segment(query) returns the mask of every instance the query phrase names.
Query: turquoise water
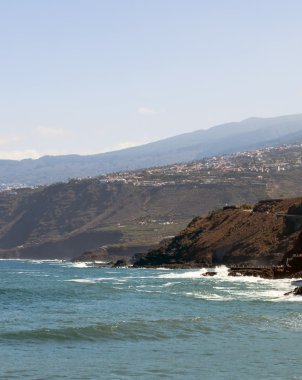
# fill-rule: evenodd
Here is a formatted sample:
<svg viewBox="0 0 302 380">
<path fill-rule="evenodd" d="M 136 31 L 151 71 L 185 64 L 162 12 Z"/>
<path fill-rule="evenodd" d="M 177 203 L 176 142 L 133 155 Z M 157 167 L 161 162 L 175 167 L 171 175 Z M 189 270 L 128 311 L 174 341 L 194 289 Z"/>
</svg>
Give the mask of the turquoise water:
<svg viewBox="0 0 302 380">
<path fill-rule="evenodd" d="M 218 276 L 209 278 L 201 276 L 204 270 L 163 270 L 90 268 L 57 261 L 11 261 L 1 260 L 0 265 L 0 379 L 243 379 L 302 379 L 301 349 L 302 315 L 302 298 L 292 296 L 284 297 L 283 293 L 292 288 L 289 280 L 276 281 L 253 278 L 228 278 L 225 268 L 218 268 Z"/>
</svg>

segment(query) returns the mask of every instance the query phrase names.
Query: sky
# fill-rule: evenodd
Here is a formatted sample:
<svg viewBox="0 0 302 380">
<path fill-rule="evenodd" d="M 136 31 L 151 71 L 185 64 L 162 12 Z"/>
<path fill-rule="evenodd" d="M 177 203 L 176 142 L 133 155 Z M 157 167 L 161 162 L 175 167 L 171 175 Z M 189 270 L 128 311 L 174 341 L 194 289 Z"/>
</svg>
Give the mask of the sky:
<svg viewBox="0 0 302 380">
<path fill-rule="evenodd" d="M 263 117 L 302 113 L 302 0 L 77 0 L 0 0 L 0 159 L 37 158 L 44 155 L 79 154 L 92 154 L 134 146 L 172 136 L 254 116 Z"/>
</svg>

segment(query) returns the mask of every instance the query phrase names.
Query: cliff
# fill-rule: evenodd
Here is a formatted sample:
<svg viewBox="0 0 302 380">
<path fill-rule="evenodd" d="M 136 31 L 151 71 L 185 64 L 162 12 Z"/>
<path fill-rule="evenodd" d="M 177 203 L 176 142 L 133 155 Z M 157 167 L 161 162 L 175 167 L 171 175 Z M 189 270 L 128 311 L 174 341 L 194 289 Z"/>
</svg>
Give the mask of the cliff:
<svg viewBox="0 0 302 380">
<path fill-rule="evenodd" d="M 173 236 L 189 222 L 196 213 L 204 214 L 219 203 L 232 202 L 238 199 L 248 202 L 255 201 L 265 195 L 265 187 L 251 184 L 223 183 L 205 185 L 168 183 L 162 186 L 149 186 L 130 184 L 121 182 L 105 183 L 99 178 L 81 180 L 72 180 L 67 183 L 58 183 L 50 186 L 33 189 L 20 189 L 0 193 L 0 258 L 54 258 L 65 259 L 72 258 L 85 252 L 105 246 L 109 247 L 109 253 L 115 254 L 114 249 L 122 246 L 128 250 L 127 256 L 131 256 L 136 252 L 143 252 L 157 245 L 159 241 L 168 236 Z"/>
<path fill-rule="evenodd" d="M 290 265 L 290 262 L 302 252 L 302 234 L 301 230 L 302 210 L 302 198 L 294 198 L 290 199 L 261 201 L 252 208 L 244 207 L 227 207 L 221 210 L 211 212 L 205 217 L 195 217 L 189 225 L 170 241 L 156 249 L 149 251 L 146 255 L 136 258 L 135 266 L 201 267 L 224 264 L 230 266 L 242 265 L 250 267 L 281 265 Z"/>
</svg>

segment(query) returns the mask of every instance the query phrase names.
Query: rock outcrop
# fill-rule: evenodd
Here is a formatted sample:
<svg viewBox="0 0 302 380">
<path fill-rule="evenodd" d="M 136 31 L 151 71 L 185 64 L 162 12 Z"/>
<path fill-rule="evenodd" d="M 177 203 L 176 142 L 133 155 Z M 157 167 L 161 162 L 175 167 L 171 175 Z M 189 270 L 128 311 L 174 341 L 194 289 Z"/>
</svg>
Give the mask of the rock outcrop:
<svg viewBox="0 0 302 380">
<path fill-rule="evenodd" d="M 302 260 L 298 259 L 302 251 L 302 233 L 299 220 L 302 219 L 302 198 L 282 199 L 262 201 L 255 205 L 253 209 L 237 208 L 229 208 L 212 212 L 207 217 L 197 217 L 182 231 L 172 239 L 157 249 L 149 252 L 135 261 L 134 265 L 148 267 L 152 266 L 179 267 L 187 266 L 202 267 L 209 267 L 221 264 L 238 267 L 232 271 L 232 275 L 253 275 L 271 278 L 280 278 L 286 276 L 293 276 L 297 272 L 302 270 Z M 295 210 L 295 223 L 289 211 Z M 237 268 L 242 265 L 246 268 Z"/>
<path fill-rule="evenodd" d="M 121 254 L 113 254 L 109 252 L 106 248 L 100 248 L 95 250 L 85 252 L 81 255 L 77 257 L 72 259 L 71 262 L 82 262 L 94 264 L 96 266 L 109 265 L 113 267 L 124 267 L 132 264 L 131 260 L 131 256 L 126 254 L 121 251 Z"/>
<path fill-rule="evenodd" d="M 72 259 L 71 262 L 94 262 L 99 261 L 106 262 L 110 261 L 110 258 L 107 251 L 105 249 L 101 248 L 100 249 L 93 251 L 87 251 L 85 252 L 81 255 L 77 257 Z"/>
<path fill-rule="evenodd" d="M 116 261 L 113 265 L 113 267 L 117 268 L 121 267 L 125 267 L 129 265 L 130 264 L 126 261 L 128 260 L 122 259 L 120 259 Z"/>
<path fill-rule="evenodd" d="M 300 287 L 296 287 L 293 291 L 290 291 L 284 294 L 285 295 L 289 295 L 293 294 L 294 295 L 302 295 L 302 286 L 298 286 Z"/>
<path fill-rule="evenodd" d="M 203 276 L 208 277 L 212 277 L 218 274 L 216 273 L 218 272 L 207 271 L 209 272 L 204 273 Z"/>
</svg>

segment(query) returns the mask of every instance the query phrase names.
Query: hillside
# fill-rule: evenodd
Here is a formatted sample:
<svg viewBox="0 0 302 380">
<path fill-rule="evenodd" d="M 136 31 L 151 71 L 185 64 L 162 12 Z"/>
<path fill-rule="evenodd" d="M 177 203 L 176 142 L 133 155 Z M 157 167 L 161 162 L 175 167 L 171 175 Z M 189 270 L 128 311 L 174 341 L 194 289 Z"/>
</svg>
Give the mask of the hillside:
<svg viewBox="0 0 302 380">
<path fill-rule="evenodd" d="M 187 266 L 200 267 L 224 264 L 229 266 L 238 264 L 250 267 L 262 265 L 273 265 L 286 264 L 286 259 L 298 254 L 302 254 L 301 238 L 302 234 L 302 197 L 289 199 L 261 201 L 252 208 L 245 206 L 237 208 L 233 207 L 211 212 L 205 217 L 195 217 L 188 226 L 172 239 L 154 250 L 141 257 L 137 257 L 135 266 L 159 266 L 182 267 Z M 300 263 L 299 271 L 302 268 Z"/>
<path fill-rule="evenodd" d="M 16 189 L 0 192 L 0 257 L 47 258 L 71 258 L 81 255 L 84 251 L 105 248 L 108 255 L 117 255 L 121 252 L 128 257 L 155 247 L 162 240 L 175 235 L 188 224 L 191 219 L 197 215 L 204 215 L 211 210 L 234 204 L 254 203 L 262 199 L 289 196 L 297 196 L 302 194 L 302 182 L 301 143 L 221 156 L 217 156 L 191 163 L 151 168 L 139 171 L 119 173 L 82 180 L 75 180 L 32 189 Z"/>
<path fill-rule="evenodd" d="M 72 155 L 62 156 L 46 156 L 36 160 L 28 159 L 20 161 L 0 160 L 0 173 L 1 183 L 6 185 L 33 186 L 40 184 L 49 184 L 60 181 L 64 181 L 70 178 L 79 178 L 120 171 L 126 171 L 202 159 L 206 157 L 247 150 L 286 143 L 291 143 L 302 138 L 302 114 L 272 118 L 251 118 L 243 121 L 224 124 L 205 130 L 201 130 L 176 136 L 141 146 L 112 152 L 87 156 Z"/>
<path fill-rule="evenodd" d="M 257 187 L 246 189 L 232 184 L 225 186 L 220 184 L 196 187 L 190 184 L 184 186 L 172 185 L 157 187 L 135 186 L 131 184 L 115 183 L 104 184 L 96 180 L 72 181 L 67 184 L 57 184 L 44 188 L 29 190 L 22 190 L 0 193 L 0 257 L 71 258 L 84 251 L 106 245 L 134 246 L 134 251 L 130 249 L 129 254 L 134 254 L 136 249 L 144 250 L 154 245 L 167 236 L 173 235 L 187 224 L 195 213 L 203 213 L 208 211 L 208 207 L 215 205 L 218 199 L 223 200 L 226 196 L 232 201 L 238 198 L 243 199 L 254 199 L 263 195 L 262 188 Z"/>
</svg>

